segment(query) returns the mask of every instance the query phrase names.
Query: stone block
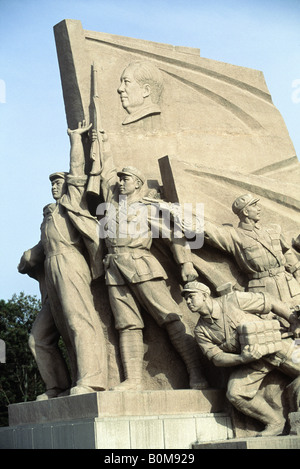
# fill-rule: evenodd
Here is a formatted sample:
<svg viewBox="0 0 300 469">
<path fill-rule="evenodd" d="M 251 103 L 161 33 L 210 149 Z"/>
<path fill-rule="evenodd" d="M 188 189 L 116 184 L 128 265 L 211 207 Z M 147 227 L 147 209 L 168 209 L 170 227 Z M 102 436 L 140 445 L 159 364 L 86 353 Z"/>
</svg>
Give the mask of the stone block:
<svg viewBox="0 0 300 469">
<path fill-rule="evenodd" d="M 39 401 L 14 404 L 9 406 L 9 425 L 11 426 L 35 423 L 40 423 L 102 417 L 127 416 L 141 416 L 196 413 L 221 412 L 224 408 L 225 397 L 223 391 L 215 389 L 202 390 L 204 391 L 190 390 L 142 391 L 133 391 L 125 393 L 115 392 L 101 392 L 81 395 L 79 396 L 70 396 L 53 399 L 46 401 Z"/>
<path fill-rule="evenodd" d="M 20 427 L 16 433 L 15 431 L 15 447 L 19 449 L 32 449 L 34 448 L 33 441 L 33 430 L 31 426 L 26 426 L 24 427 Z"/>
<path fill-rule="evenodd" d="M 226 414 L 211 414 L 208 418 L 207 414 L 190 414 L 186 415 L 172 415 L 109 417 L 90 419 L 84 419 L 76 421 L 66 421 L 10 427 L 0 429 L 0 449 L 110 449 L 114 450 L 123 449 L 137 450 L 142 449 L 190 449 L 203 437 L 215 440 L 229 435 L 225 428 L 223 432 L 220 431 L 221 422 L 226 422 Z M 207 429 L 201 433 L 198 428 Z"/>
<path fill-rule="evenodd" d="M 158 449 L 164 447 L 164 421 L 156 417 L 140 417 L 136 418 L 131 418 L 129 422 L 130 430 L 130 436 L 131 444 L 132 448 L 139 449 L 147 449 L 145 448 Z"/>
<path fill-rule="evenodd" d="M 193 449 L 269 449 L 300 449 L 300 437 L 296 436 L 278 436 L 276 437 L 264 437 L 266 438 L 256 437 L 244 439 L 234 439 L 226 441 L 216 441 L 207 443 L 198 443 L 193 445 Z"/>
<path fill-rule="evenodd" d="M 86 421 L 85 420 L 73 423 L 72 427 L 73 433 L 74 449 L 95 449 L 95 424 L 93 419 L 90 420 Z"/>
<path fill-rule="evenodd" d="M 300 412 L 291 412 L 290 414 L 289 412 L 288 418 L 290 426 L 290 434 L 293 435 L 299 435 L 300 437 Z"/>
<path fill-rule="evenodd" d="M 205 415 L 201 415 L 201 417 L 196 419 L 196 429 L 197 441 L 206 441 L 228 439 L 233 438 L 233 432 L 231 420 L 226 414 L 216 414 L 214 415 L 210 414 Z"/>
<path fill-rule="evenodd" d="M 191 448 L 191 445 L 197 440 L 196 429 L 196 422 L 194 416 L 186 416 L 182 417 L 174 416 L 173 418 L 169 417 L 164 419 L 164 426 L 165 448 L 168 449 L 184 449 Z"/>
<path fill-rule="evenodd" d="M 9 422 L 10 426 L 0 431 L 0 446 L 12 448 L 65 449 L 187 449 L 199 439 L 200 434 L 209 434 L 203 428 L 209 428 L 210 439 L 214 439 L 214 434 L 219 438 L 228 437 L 229 433 L 224 430 L 226 423 L 230 426 L 230 419 L 223 413 L 225 400 L 223 391 L 215 389 L 202 390 L 204 391 L 186 390 L 112 392 L 102 392 L 57 398 L 46 401 L 27 402 L 9 406 Z"/>
<path fill-rule="evenodd" d="M 15 430 L 12 428 L 6 427 L 2 427 L 4 428 L 0 428 L 0 449 L 14 449 L 15 447 Z"/>
<path fill-rule="evenodd" d="M 74 449 L 73 428 L 73 424 L 63 423 L 62 424 L 58 424 L 53 427 L 52 426 L 53 444 L 53 448 L 58 449 Z"/>
<path fill-rule="evenodd" d="M 130 448 L 130 437 L 129 420 L 125 418 L 105 418 L 103 419 L 96 419 L 95 426 L 96 424 L 96 437 L 95 437 L 97 449 L 104 449 L 108 448 L 113 449 L 119 449 Z"/>
<path fill-rule="evenodd" d="M 51 449 L 53 448 L 53 444 L 52 427 L 49 425 L 41 425 L 37 426 L 32 426 L 33 438 L 33 445 L 34 449 Z"/>
</svg>

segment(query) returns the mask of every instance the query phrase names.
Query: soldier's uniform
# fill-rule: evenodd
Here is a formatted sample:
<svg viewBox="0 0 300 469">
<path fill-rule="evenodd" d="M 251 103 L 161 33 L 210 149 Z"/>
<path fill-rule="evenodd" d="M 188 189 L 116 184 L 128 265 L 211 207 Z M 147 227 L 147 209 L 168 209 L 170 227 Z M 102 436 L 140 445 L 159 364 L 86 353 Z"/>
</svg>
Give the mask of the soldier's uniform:
<svg viewBox="0 0 300 469">
<path fill-rule="evenodd" d="M 91 288 L 92 278 L 97 278 L 103 271 L 100 241 L 97 232 L 97 220 L 91 216 L 87 208 L 84 196 L 85 191 L 86 177 L 76 177 L 70 174 L 62 173 L 55 173 L 49 176 L 51 181 L 57 177 L 66 179 L 68 190 L 57 203 L 47 205 L 44 210 L 44 217 L 41 227 L 41 261 L 44 261 L 45 277 L 45 286 L 55 324 L 65 343 L 70 357 L 71 366 L 76 363 L 76 370 L 72 367 L 74 374 L 73 378 L 77 386 L 85 386 L 104 391 L 107 387 L 107 362 L 106 343 L 99 316 L 95 309 Z M 56 333 L 51 324 L 49 304 L 43 312 L 33 330 L 32 340 L 39 340 L 39 347 L 34 350 L 38 352 L 47 346 L 50 339 L 50 334 Z M 86 260 L 85 253 L 90 262 Z"/>
<path fill-rule="evenodd" d="M 213 299 L 213 309 L 210 318 L 200 317 L 195 328 L 195 334 L 197 342 L 201 350 L 211 361 L 218 353 L 223 352 L 240 354 L 241 350 L 237 330 L 237 326 L 242 322 L 247 321 L 259 321 L 257 314 L 268 314 L 271 310 L 271 303 L 268 299 L 268 296 L 261 293 L 241 292 L 236 291 L 222 297 Z M 240 367 L 231 374 L 228 385 L 227 396 L 231 401 L 233 393 L 236 399 L 236 393 L 243 398 L 253 398 L 257 392 L 265 376 L 276 367 L 289 376 L 299 376 L 300 372 L 300 363 L 292 361 L 292 354 L 294 350 L 294 340 L 288 338 L 282 340 L 282 350 Z"/>
<path fill-rule="evenodd" d="M 218 226 L 210 222 L 205 222 L 205 240 L 211 245 L 232 255 L 235 259 L 239 267 L 248 277 L 248 291 L 256 292 L 265 291 L 278 298 L 292 305 L 295 305 L 300 302 L 300 285 L 293 275 L 300 267 L 300 263 L 282 234 L 280 226 L 276 225 L 265 226 L 251 225 L 246 223 L 240 222 L 237 229 L 230 226 Z M 252 198 L 253 201 L 259 200 Z"/>
<path fill-rule="evenodd" d="M 167 276 L 162 266 L 150 251 L 152 243 L 153 228 L 164 233 L 165 237 L 172 237 L 171 231 L 163 228 L 158 219 L 152 216 L 155 207 L 145 205 L 140 194 L 127 205 L 126 197 L 119 196 L 118 185 L 118 178 L 116 170 L 113 166 L 109 171 L 102 173 L 102 190 L 105 197 L 106 205 L 105 219 L 101 221 L 102 231 L 108 252 L 104 260 L 106 283 L 109 287 L 109 294 L 117 329 L 141 329 L 144 325 L 139 309 L 138 304 L 132 295 L 132 291 L 138 297 L 139 301 L 154 318 L 160 326 L 166 323 L 181 319 L 181 313 L 178 305 L 173 299 L 165 283 Z M 191 255 L 184 238 L 173 239 L 170 246 L 176 262 L 180 264 L 191 261 Z M 134 167 L 135 176 L 144 177 Z"/>
<path fill-rule="evenodd" d="M 27 274 L 38 281 L 41 294 L 41 308 L 36 317 L 31 330 L 28 343 L 31 351 L 35 359 L 40 373 L 46 388 L 46 392 L 38 396 L 36 400 L 42 400 L 57 396 L 60 393 L 70 388 L 71 382 L 67 366 L 60 349 L 58 345 L 60 334 L 55 323 L 51 310 L 45 282 L 44 259 L 44 251 L 41 241 L 35 246 L 23 253 L 18 269 L 20 273 Z M 73 349 L 68 349 L 69 355 L 69 363 L 74 376 L 76 376 L 76 361 Z"/>
<path fill-rule="evenodd" d="M 106 205 L 105 218 L 100 222 L 101 228 L 101 236 L 104 237 L 108 253 L 104 260 L 106 283 L 108 287 L 110 302 L 115 320 L 115 325 L 120 333 L 120 345 L 126 381 L 121 389 L 134 379 L 140 386 L 143 355 L 142 331 L 144 324 L 140 311 L 140 304 L 152 316 L 159 326 L 165 326 L 172 342 L 184 361 L 191 377 L 191 373 L 195 373 L 200 377 L 199 359 L 189 336 L 185 332 L 186 328 L 181 321 L 181 312 L 179 307 L 172 297 L 167 287 L 165 280 L 167 276 L 163 268 L 150 251 L 153 234 L 153 222 L 160 233 L 163 228 L 156 225 L 161 222 L 151 217 L 151 206 L 144 205 L 139 191 L 135 199 L 131 199 L 130 203 L 127 207 L 127 197 L 119 196 L 118 181 L 118 176 L 125 174 L 139 178 L 144 183 L 143 175 L 136 168 L 128 167 L 123 169 L 121 173 L 117 173 L 111 158 L 109 165 L 106 160 L 102 174 L 102 191 Z M 171 246 L 175 260 L 179 265 L 191 261 L 190 251 L 186 246 L 184 238 L 172 239 Z M 164 235 L 172 238 L 171 231 Z M 198 381 L 203 383 L 207 384 L 202 377 Z"/>
<path fill-rule="evenodd" d="M 259 316 L 268 314 L 272 307 L 272 298 L 268 294 L 236 291 L 218 298 L 212 298 L 212 307 L 210 313 L 206 315 L 200 313 L 199 319 L 195 328 L 195 334 L 197 342 L 202 352 L 208 359 L 212 360 L 221 354 L 226 353 L 241 355 L 241 347 L 237 327 L 243 322 L 264 320 Z M 295 350 L 293 338 L 282 339 L 282 347 L 280 351 L 272 354 L 266 355 L 259 359 L 246 364 L 235 366 L 229 376 L 226 396 L 231 403 L 244 413 L 251 401 L 256 396 L 264 378 L 274 369 L 278 369 L 285 374 L 293 378 L 300 377 L 300 361 L 294 359 L 293 354 Z M 198 282 L 189 282 L 184 288 L 182 292 L 183 297 L 190 292 L 202 291 L 210 294 L 209 288 Z M 264 414 L 264 406 L 260 410 L 262 417 Z M 277 308 L 273 306 L 275 313 Z M 268 422 L 262 418 L 261 421 Z"/>
</svg>

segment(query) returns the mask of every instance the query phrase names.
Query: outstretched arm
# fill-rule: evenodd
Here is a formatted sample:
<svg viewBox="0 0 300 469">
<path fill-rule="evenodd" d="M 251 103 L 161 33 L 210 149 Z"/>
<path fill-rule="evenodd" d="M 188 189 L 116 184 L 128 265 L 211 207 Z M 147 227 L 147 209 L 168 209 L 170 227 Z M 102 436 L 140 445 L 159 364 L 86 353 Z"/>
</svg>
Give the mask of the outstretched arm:
<svg viewBox="0 0 300 469">
<path fill-rule="evenodd" d="M 289 327 L 290 332 L 292 332 L 294 337 L 296 338 L 300 337 L 300 319 L 297 313 L 297 311 L 296 307 L 289 307 L 289 305 L 276 298 L 271 297 L 273 298 L 271 299 L 272 305 L 272 310 L 277 316 L 281 317 L 286 320 L 290 325 L 290 329 Z"/>
<path fill-rule="evenodd" d="M 169 203 L 147 197 L 143 197 L 143 201 L 148 207 L 148 222 L 151 229 L 153 239 L 154 238 L 163 238 L 168 239 L 173 256 L 177 264 L 181 265 L 181 276 L 183 281 L 187 282 L 195 280 L 198 276 L 198 274 L 194 267 L 192 260 L 192 256 L 190 247 L 186 239 L 183 235 L 181 231 L 176 230 L 176 235 L 173 227 L 171 227 L 169 213 Z"/>
<path fill-rule="evenodd" d="M 73 176 L 82 176 L 85 174 L 84 171 L 85 162 L 84 151 L 82 141 L 82 135 L 87 132 L 91 128 L 92 124 L 87 126 L 84 121 L 78 123 L 78 128 L 73 130 L 68 129 L 67 133 L 68 133 L 70 140 L 71 147 L 70 154 L 70 174 Z"/>
<path fill-rule="evenodd" d="M 286 260 L 286 270 L 293 275 L 296 280 L 300 283 L 300 262 L 295 252 L 294 252 L 290 243 L 289 244 L 282 233 L 281 233 L 280 237 L 280 241 L 282 249 L 283 252 Z"/>
<path fill-rule="evenodd" d="M 39 243 L 32 248 L 24 252 L 20 260 L 20 262 L 18 266 L 18 271 L 23 274 L 29 274 L 30 276 L 30 272 L 39 265 L 43 265 L 45 257 L 44 249 L 41 240 Z"/>
</svg>

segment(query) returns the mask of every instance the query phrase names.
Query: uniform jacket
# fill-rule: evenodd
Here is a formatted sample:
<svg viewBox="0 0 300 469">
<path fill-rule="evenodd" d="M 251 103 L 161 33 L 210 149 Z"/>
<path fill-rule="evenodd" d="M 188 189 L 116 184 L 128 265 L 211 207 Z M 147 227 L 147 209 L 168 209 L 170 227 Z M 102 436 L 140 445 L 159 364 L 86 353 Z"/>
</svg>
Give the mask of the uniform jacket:
<svg viewBox="0 0 300 469">
<path fill-rule="evenodd" d="M 106 204 L 104 212 L 105 216 L 100 223 L 103 236 L 108 250 L 108 254 L 105 259 L 106 281 L 108 285 L 121 285 L 127 282 L 135 283 L 147 281 L 156 278 L 167 278 L 166 273 L 160 263 L 150 251 L 153 237 L 163 236 L 169 244 L 176 262 L 180 264 L 191 261 L 191 254 L 185 239 L 181 238 L 175 239 L 172 231 L 165 227 L 163 221 L 154 216 L 156 208 L 143 202 L 141 193 L 127 205 L 126 197 L 119 197 L 118 180 L 112 157 L 106 160 L 101 177 L 102 181 L 102 191 Z"/>
<path fill-rule="evenodd" d="M 241 222 L 237 229 L 230 226 L 218 226 L 209 222 L 205 222 L 205 240 L 211 245 L 229 253 L 234 257 L 241 271 L 248 275 L 249 280 L 248 289 L 252 291 L 265 289 L 275 295 L 275 291 L 279 291 L 279 297 L 285 301 L 289 297 L 300 295 L 300 286 L 296 279 L 291 274 L 300 267 L 300 263 L 282 234 L 281 229 L 279 225 L 271 225 L 264 227 L 257 226 L 253 227 Z"/>
<path fill-rule="evenodd" d="M 262 293 L 242 292 L 236 291 L 213 300 L 213 309 L 211 315 L 206 318 L 201 315 L 195 328 L 195 336 L 198 344 L 204 354 L 210 359 L 222 351 L 230 353 L 240 353 L 240 345 L 238 337 L 237 328 L 240 323 L 246 321 L 259 321 L 258 314 L 268 314 L 271 310 L 271 304 L 267 296 Z"/>
</svg>

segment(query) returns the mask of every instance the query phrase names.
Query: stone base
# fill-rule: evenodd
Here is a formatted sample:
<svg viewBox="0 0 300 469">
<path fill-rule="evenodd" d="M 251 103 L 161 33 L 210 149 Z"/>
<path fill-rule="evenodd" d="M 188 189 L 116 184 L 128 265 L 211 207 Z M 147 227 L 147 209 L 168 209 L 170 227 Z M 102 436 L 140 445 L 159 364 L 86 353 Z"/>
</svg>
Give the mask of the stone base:
<svg viewBox="0 0 300 469">
<path fill-rule="evenodd" d="M 113 392 L 109 391 L 57 398 L 44 401 L 35 401 L 10 405 L 8 409 L 10 426 L 34 423 L 44 423 L 92 418 L 135 416 L 174 415 L 200 413 L 220 412 L 224 410 L 225 398 L 223 391 L 215 389 L 202 390 L 204 391 L 190 390 L 142 391 Z"/>
<path fill-rule="evenodd" d="M 293 412 L 289 413 L 288 420 L 289 420 L 290 428 L 290 435 L 298 435 L 300 438 L 300 413 L 299 411 L 297 412 Z"/>
<path fill-rule="evenodd" d="M 224 410 L 225 397 L 223 391 L 211 389 L 203 391 L 187 390 L 125 392 L 103 392 L 58 398 L 47 401 L 22 403 L 9 406 L 9 427 L 0 428 L 0 448 L 29 449 L 153 449 L 190 449 L 196 441 L 228 439 L 233 437 L 231 420 Z"/>
<path fill-rule="evenodd" d="M 192 414 L 176 416 L 166 415 L 143 417 L 111 417 L 55 422 L 47 424 L 35 424 L 0 428 L 0 449 L 6 449 L 191 449 L 193 444 L 205 435 L 205 439 L 226 439 L 232 437 L 231 422 L 229 417 L 224 413 L 216 414 Z"/>
<path fill-rule="evenodd" d="M 300 436 L 278 436 L 276 437 L 260 437 L 233 439 L 226 441 L 217 441 L 211 442 L 199 443 L 192 445 L 192 448 L 196 450 L 199 449 L 300 449 Z"/>
</svg>

